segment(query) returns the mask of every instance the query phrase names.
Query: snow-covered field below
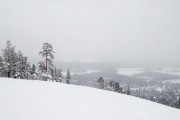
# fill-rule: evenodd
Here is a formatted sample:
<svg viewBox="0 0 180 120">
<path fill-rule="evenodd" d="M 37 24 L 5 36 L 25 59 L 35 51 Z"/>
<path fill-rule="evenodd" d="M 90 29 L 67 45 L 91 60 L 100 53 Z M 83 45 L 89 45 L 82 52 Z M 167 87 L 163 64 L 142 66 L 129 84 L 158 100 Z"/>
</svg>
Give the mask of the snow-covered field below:
<svg viewBox="0 0 180 120">
<path fill-rule="evenodd" d="M 129 76 L 133 76 L 132 75 L 145 72 L 146 71 L 142 68 L 118 68 L 117 70 L 117 74 L 125 75 Z"/>
<path fill-rule="evenodd" d="M 157 69 L 153 71 L 155 72 L 164 73 L 174 75 L 179 75 L 180 77 L 180 69 L 176 69 L 168 68 L 164 68 L 162 69 Z"/>
<path fill-rule="evenodd" d="M 147 71 L 145 68 L 118 68 L 117 70 L 117 74 L 125 75 L 128 76 L 132 76 L 136 74 L 142 73 Z M 176 75 L 180 76 L 180 69 L 166 68 L 161 68 L 157 69 L 150 69 L 148 71 L 150 70 L 150 71 L 159 73 L 163 73 L 172 75 Z"/>
<path fill-rule="evenodd" d="M 14 79 L 0 78 L 0 120 L 119 120 L 123 119 L 128 120 L 180 120 L 180 110 L 149 101 L 134 97 L 122 94 L 112 92 L 108 91 L 85 87 L 65 84 L 61 83 L 50 82 L 30 80 L 22 80 Z"/>
<path fill-rule="evenodd" d="M 86 74 L 97 73 L 101 72 L 101 71 L 93 69 L 86 69 L 86 71 L 82 72 L 73 72 L 75 71 L 71 72 L 71 75 L 81 75 Z M 63 75 L 66 76 L 67 72 L 63 71 L 65 72 L 62 72 Z"/>
</svg>

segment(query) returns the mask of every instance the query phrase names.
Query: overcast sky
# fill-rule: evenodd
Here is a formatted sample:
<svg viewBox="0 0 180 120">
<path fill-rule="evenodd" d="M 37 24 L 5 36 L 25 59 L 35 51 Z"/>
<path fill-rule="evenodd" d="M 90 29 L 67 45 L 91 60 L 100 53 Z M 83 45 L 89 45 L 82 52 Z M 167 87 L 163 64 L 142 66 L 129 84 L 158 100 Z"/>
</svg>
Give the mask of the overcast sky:
<svg viewBox="0 0 180 120">
<path fill-rule="evenodd" d="M 40 57 L 38 54 L 41 48 L 43 42 L 48 42 L 52 44 L 54 48 L 56 60 L 66 61 L 103 62 L 110 61 L 123 62 L 121 61 L 132 62 L 161 62 L 169 64 L 173 63 L 180 64 L 180 0 L 0 0 L 0 49 L 3 49 L 7 40 L 11 40 L 12 44 L 16 46 L 16 49 L 20 49 L 30 60 L 30 61 L 39 59 Z"/>
</svg>

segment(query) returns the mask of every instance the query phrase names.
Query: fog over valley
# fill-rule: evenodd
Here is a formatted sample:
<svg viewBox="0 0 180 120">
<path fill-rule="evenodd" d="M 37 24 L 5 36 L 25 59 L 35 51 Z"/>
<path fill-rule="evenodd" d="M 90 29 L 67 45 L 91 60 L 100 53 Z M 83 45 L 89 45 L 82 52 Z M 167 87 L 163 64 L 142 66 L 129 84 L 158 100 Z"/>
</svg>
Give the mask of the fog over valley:
<svg viewBox="0 0 180 120">
<path fill-rule="evenodd" d="M 180 58 L 179 53 L 180 49 L 179 44 L 180 46 L 180 18 L 179 13 L 180 9 L 179 7 L 180 1 L 176 0 L 171 1 L 167 0 L 136 1 L 132 0 L 125 1 L 121 0 L 120 1 L 114 0 L 113 1 L 103 0 L 98 1 L 94 0 L 83 1 L 79 0 L 74 1 L 68 0 L 65 1 L 61 0 L 54 0 L 50 1 L 46 0 L 28 0 L 24 1 L 18 0 L 15 1 L 11 0 L 0 0 L 0 17 L 1 15 L 0 24 L 0 48 L 4 48 L 7 40 L 11 40 L 14 45 L 22 50 L 28 57 L 30 61 L 39 61 L 38 51 L 40 51 L 42 43 L 47 42 L 51 43 L 53 45 L 56 57 L 55 56 L 55 61 L 71 62 L 73 61 L 88 62 L 106 62 L 137 65 L 135 64 L 144 65 L 151 64 L 155 66 L 158 65 L 166 67 L 171 66 L 179 66 L 180 62 Z"/>
</svg>

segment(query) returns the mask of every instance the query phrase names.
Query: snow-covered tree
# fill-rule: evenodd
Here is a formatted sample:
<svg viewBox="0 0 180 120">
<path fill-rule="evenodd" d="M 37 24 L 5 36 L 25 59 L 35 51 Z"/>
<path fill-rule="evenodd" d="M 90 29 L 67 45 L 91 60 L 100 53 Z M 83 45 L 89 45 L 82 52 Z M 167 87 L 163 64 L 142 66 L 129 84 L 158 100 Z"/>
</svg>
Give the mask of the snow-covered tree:
<svg viewBox="0 0 180 120">
<path fill-rule="evenodd" d="M 30 66 L 31 66 L 29 62 L 28 61 L 25 67 L 25 77 L 26 79 L 30 79 Z"/>
<path fill-rule="evenodd" d="M 34 79 L 33 80 L 37 79 L 37 73 L 38 75 L 36 68 L 36 67 L 33 63 L 30 67 L 30 79 Z"/>
<path fill-rule="evenodd" d="M 130 95 L 131 93 L 130 86 L 128 84 L 127 90 L 127 94 Z"/>
<path fill-rule="evenodd" d="M 58 68 L 57 73 L 58 82 L 62 82 L 63 76 L 62 71 L 63 70 L 59 69 Z"/>
<path fill-rule="evenodd" d="M 58 77 L 57 72 L 57 68 L 55 66 L 53 78 L 57 83 L 58 81 Z"/>
<path fill-rule="evenodd" d="M 36 72 L 36 66 L 33 64 L 32 63 L 30 70 L 30 74 L 35 74 Z"/>
<path fill-rule="evenodd" d="M 45 67 L 46 72 L 48 72 L 48 67 L 53 68 L 53 63 L 52 59 L 54 59 L 54 57 L 53 53 L 54 53 L 52 45 L 48 43 L 43 43 L 42 49 L 43 50 L 39 52 L 40 55 L 45 58 L 45 65 L 46 69 Z"/>
<path fill-rule="evenodd" d="M 12 46 L 11 42 L 8 40 L 6 43 L 6 47 L 3 51 L 2 49 L 2 52 L 4 63 L 4 65 L 7 78 L 8 77 L 13 77 L 15 75 L 16 71 L 17 56 L 16 52 L 15 51 L 15 46 Z"/>
<path fill-rule="evenodd" d="M 2 57 L 0 55 L 0 76 L 2 77 L 4 73 L 4 65 Z"/>
<path fill-rule="evenodd" d="M 51 73 L 54 66 L 53 65 L 53 61 L 52 61 L 54 58 L 53 52 L 54 53 L 52 45 L 48 43 L 43 43 L 42 49 L 43 50 L 39 52 L 39 56 L 40 54 L 45 60 L 44 59 L 44 64 L 41 64 L 43 63 L 40 64 L 45 66 L 45 73 L 42 74 L 46 76 L 46 77 L 51 76 Z"/>
<path fill-rule="evenodd" d="M 111 80 L 108 84 L 108 86 L 109 90 L 114 91 L 115 91 L 115 81 Z"/>
<path fill-rule="evenodd" d="M 120 93 L 125 93 L 126 91 L 125 87 L 125 83 L 124 83 L 120 84 L 120 85 L 119 89 Z"/>
<path fill-rule="evenodd" d="M 50 75 L 52 78 L 53 81 L 55 76 L 54 73 L 54 69 L 52 67 L 50 70 Z"/>
<path fill-rule="evenodd" d="M 66 83 L 69 84 L 70 84 L 71 74 L 70 75 L 70 70 L 68 68 L 66 78 Z"/>
<path fill-rule="evenodd" d="M 57 82 L 62 82 L 62 70 L 60 69 L 55 68 L 54 71 L 54 80 Z"/>
<path fill-rule="evenodd" d="M 38 70 L 40 73 L 45 73 L 46 71 L 46 67 L 44 63 L 45 62 L 39 62 L 38 65 L 39 63 Z"/>
<path fill-rule="evenodd" d="M 44 62 L 39 62 L 38 69 L 39 74 L 38 79 L 45 80 L 47 80 L 45 76 L 47 76 L 46 73 L 46 67 Z"/>
<path fill-rule="evenodd" d="M 104 89 L 104 85 L 105 81 L 104 81 L 103 77 L 101 77 L 97 80 L 98 86 L 98 88 L 103 89 Z"/>
<path fill-rule="evenodd" d="M 17 58 L 16 69 L 16 73 L 15 77 L 18 78 L 19 78 L 23 79 L 28 78 L 28 73 L 26 72 L 30 72 L 28 70 L 29 66 L 27 61 L 27 57 L 23 56 L 22 52 L 20 50 L 17 54 Z"/>
<path fill-rule="evenodd" d="M 119 91 L 120 85 L 119 87 L 119 82 L 115 82 L 114 87 L 114 91 L 117 92 L 121 92 Z"/>
</svg>

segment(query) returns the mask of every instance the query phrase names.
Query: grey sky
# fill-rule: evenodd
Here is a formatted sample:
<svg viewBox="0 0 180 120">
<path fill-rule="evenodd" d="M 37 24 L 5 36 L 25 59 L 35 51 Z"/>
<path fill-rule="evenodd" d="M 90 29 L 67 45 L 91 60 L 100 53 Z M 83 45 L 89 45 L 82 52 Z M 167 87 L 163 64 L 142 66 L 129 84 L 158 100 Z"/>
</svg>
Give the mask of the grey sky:
<svg viewBox="0 0 180 120">
<path fill-rule="evenodd" d="M 4 49 L 6 40 L 10 40 L 16 47 L 16 49 L 21 49 L 25 55 L 29 57 L 30 60 L 39 59 L 38 53 L 41 47 L 43 42 L 48 42 L 52 44 L 56 53 L 55 56 L 57 62 L 58 60 L 65 61 L 74 61 L 72 60 L 93 62 L 98 61 L 103 61 L 149 62 L 154 62 L 175 63 L 180 64 L 180 0 L 0 0 L 0 48 Z"/>
</svg>

